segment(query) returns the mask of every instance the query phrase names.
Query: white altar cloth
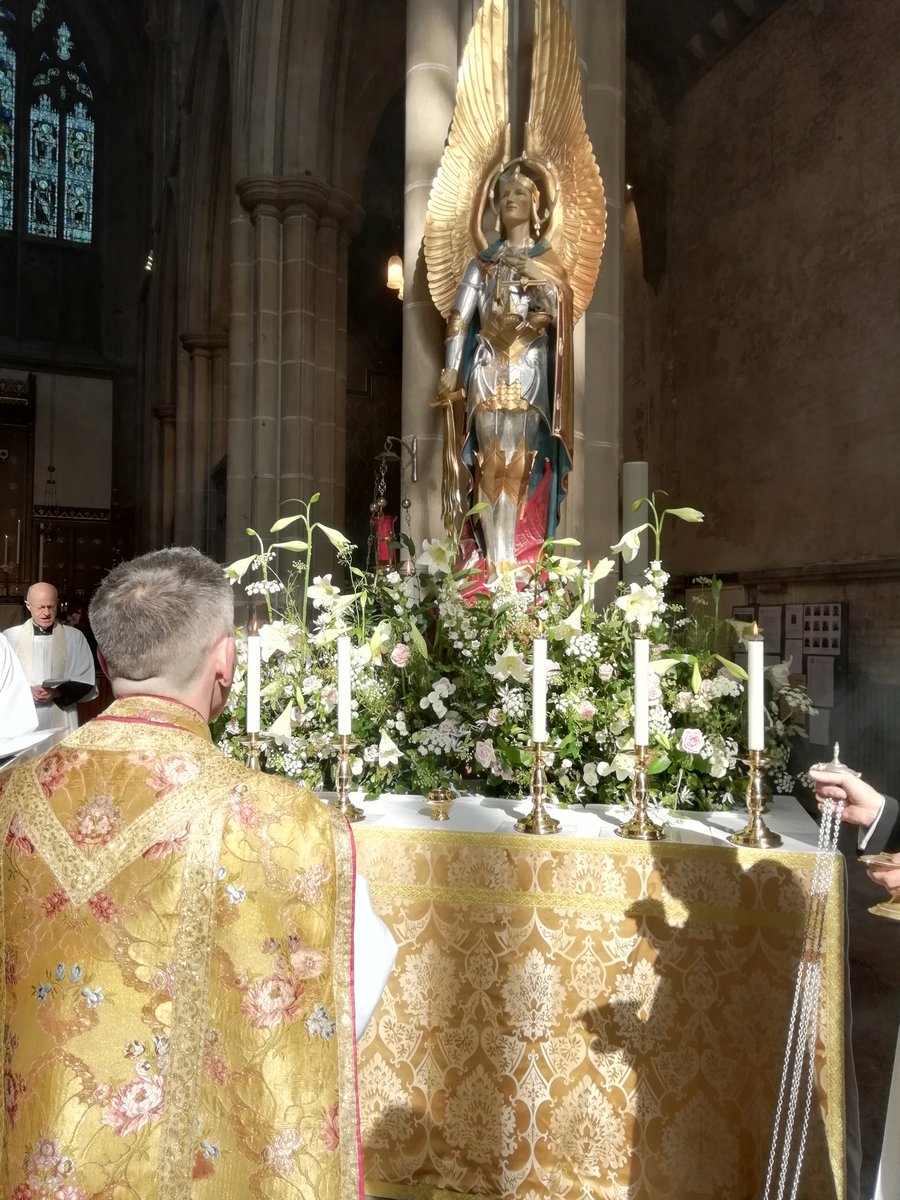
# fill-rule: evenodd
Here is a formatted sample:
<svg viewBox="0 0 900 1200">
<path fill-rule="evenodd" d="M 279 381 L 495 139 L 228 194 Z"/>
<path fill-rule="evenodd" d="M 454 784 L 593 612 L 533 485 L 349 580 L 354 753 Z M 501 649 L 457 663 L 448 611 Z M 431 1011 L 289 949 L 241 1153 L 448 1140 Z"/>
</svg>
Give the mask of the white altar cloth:
<svg viewBox="0 0 900 1200">
<path fill-rule="evenodd" d="M 422 796 L 384 795 L 366 802 L 360 793 L 354 793 L 351 798 L 365 812 L 365 823 L 401 829 L 428 828 L 459 832 L 513 833 L 516 819 L 530 811 L 530 800 L 517 801 L 475 796 L 462 796 L 455 799 L 446 822 L 434 822 Z M 727 845 L 727 836 L 745 826 L 748 819 L 746 809 L 739 807 L 733 811 L 666 813 L 666 841 L 699 845 Z M 783 838 L 782 851 L 808 851 L 816 849 L 819 826 L 793 797 L 776 796 L 764 816 L 766 825 Z M 625 810 L 617 806 L 600 805 L 566 808 L 550 803 L 546 810 L 561 821 L 561 836 L 588 838 L 609 838 L 628 818 Z"/>
</svg>

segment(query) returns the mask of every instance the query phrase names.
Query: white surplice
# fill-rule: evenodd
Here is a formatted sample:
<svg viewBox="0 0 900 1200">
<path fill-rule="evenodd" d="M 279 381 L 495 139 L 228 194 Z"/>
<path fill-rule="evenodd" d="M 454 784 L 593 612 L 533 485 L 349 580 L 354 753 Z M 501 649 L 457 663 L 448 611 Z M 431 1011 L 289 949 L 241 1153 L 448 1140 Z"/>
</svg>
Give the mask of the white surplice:
<svg viewBox="0 0 900 1200">
<path fill-rule="evenodd" d="M 0 738 L 11 739 L 38 729 L 38 719 L 29 684 L 18 660 L 10 644 L 4 639 L 0 637 Z"/>
<path fill-rule="evenodd" d="M 95 698 L 98 693 L 95 687 L 95 666 L 90 648 L 83 634 L 73 627 L 56 624 L 51 637 L 34 634 L 31 620 L 23 625 L 7 630 L 5 636 L 23 668 L 29 685 L 35 686 L 53 678 L 89 684 L 92 690 L 85 695 L 79 703 Z M 35 703 L 38 719 L 38 729 L 53 730 L 61 728 L 73 731 L 78 728 L 77 703 L 63 708 L 51 701 Z"/>
</svg>

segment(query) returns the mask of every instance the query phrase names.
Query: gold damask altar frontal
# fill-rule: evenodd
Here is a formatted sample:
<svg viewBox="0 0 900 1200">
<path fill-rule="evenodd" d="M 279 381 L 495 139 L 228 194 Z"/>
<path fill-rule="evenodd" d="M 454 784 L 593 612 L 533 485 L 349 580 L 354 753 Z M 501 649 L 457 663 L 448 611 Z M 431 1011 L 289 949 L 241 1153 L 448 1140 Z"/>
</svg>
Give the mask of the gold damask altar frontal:
<svg viewBox="0 0 900 1200">
<path fill-rule="evenodd" d="M 814 856 L 710 847 L 372 828 L 357 833 L 358 865 L 400 947 L 391 982 L 360 1049 L 360 1093 L 367 1193 L 406 1200 L 506 1199 L 531 1200 L 714 1200 L 758 1197 L 765 1174 Z M 826 918 L 822 1036 L 817 1059 L 817 1083 L 801 1197 L 844 1197 L 843 1058 L 843 875 L 835 862 Z"/>
</svg>

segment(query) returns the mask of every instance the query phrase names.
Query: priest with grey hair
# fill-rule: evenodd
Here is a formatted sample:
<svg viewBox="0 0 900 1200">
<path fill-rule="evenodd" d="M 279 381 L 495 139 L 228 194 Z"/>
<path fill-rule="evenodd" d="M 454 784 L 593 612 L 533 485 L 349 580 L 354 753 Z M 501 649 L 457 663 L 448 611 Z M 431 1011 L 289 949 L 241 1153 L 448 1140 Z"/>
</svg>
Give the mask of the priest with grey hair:
<svg viewBox="0 0 900 1200">
<path fill-rule="evenodd" d="M 95 684 L 95 664 L 87 640 L 79 630 L 58 622 L 58 593 L 56 587 L 46 582 L 35 582 L 27 591 L 25 602 L 30 618 L 22 624 L 6 631 L 5 635 L 17 657 L 28 681 L 38 718 L 38 729 L 72 731 L 78 728 L 78 702 L 94 699 L 98 694 Z"/>
</svg>

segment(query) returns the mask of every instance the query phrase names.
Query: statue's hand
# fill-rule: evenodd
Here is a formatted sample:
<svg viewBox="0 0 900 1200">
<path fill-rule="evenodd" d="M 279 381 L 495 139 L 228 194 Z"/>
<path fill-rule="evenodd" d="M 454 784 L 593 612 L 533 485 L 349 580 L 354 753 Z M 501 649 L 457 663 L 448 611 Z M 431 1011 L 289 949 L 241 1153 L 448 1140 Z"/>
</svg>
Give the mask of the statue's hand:
<svg viewBox="0 0 900 1200">
<path fill-rule="evenodd" d="M 465 389 L 459 385 L 459 373 L 457 369 L 448 367 L 443 369 L 438 384 L 437 394 L 430 402 L 431 407 L 451 406 L 459 400 L 465 400 Z"/>
<path fill-rule="evenodd" d="M 521 260 L 517 265 L 524 279 L 543 282 L 545 277 L 540 265 L 533 259 L 523 255 Z"/>
<path fill-rule="evenodd" d="M 439 396 L 456 390 L 458 386 L 459 373 L 457 369 L 452 367 L 444 367 L 439 378 L 438 391 Z"/>
</svg>

